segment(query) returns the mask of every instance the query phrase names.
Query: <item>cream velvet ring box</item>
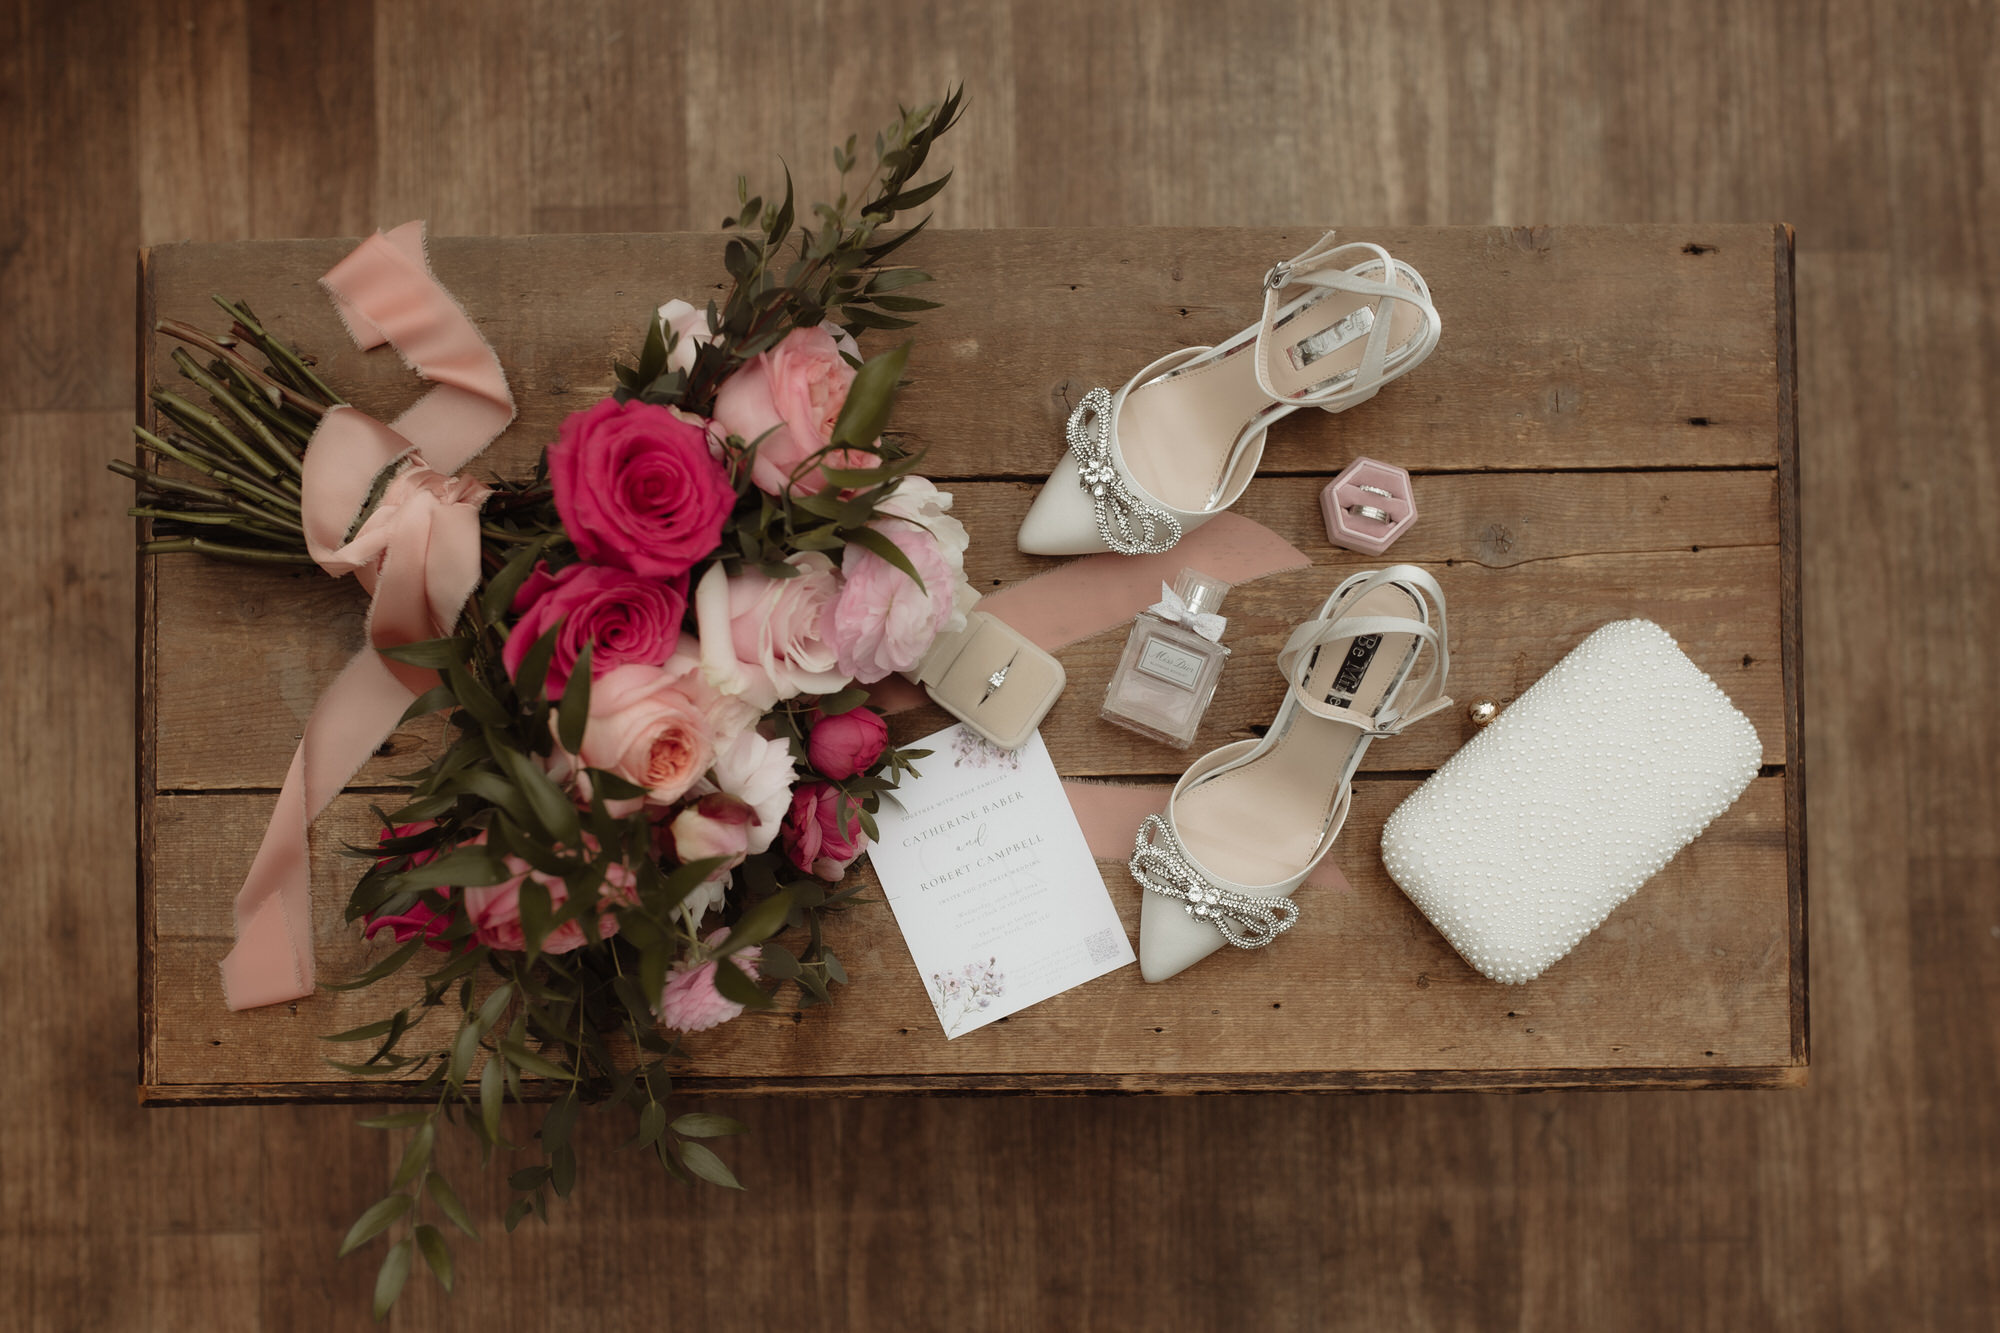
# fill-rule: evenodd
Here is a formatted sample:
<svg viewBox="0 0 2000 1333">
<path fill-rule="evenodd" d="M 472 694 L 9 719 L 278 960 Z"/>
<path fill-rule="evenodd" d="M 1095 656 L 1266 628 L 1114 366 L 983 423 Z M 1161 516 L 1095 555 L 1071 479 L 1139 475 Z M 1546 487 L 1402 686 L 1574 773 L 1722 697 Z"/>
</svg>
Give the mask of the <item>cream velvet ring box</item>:
<svg viewBox="0 0 2000 1333">
<path fill-rule="evenodd" d="M 1758 774 L 1762 747 L 1751 723 L 1658 625 L 1637 619 L 1612 622 L 1592 633 L 1398 807 L 1385 824 L 1380 847 L 1391 878 L 1474 969 L 1496 982 L 1526 983 L 1564 956 L 1732 804 Z"/>
</svg>

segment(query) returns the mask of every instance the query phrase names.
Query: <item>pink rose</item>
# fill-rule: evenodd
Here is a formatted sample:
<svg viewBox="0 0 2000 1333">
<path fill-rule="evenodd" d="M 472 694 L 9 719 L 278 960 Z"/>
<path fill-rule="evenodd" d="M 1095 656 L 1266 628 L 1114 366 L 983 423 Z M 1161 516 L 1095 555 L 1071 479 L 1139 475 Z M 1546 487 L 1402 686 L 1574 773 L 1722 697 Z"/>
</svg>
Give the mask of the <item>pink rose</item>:
<svg viewBox="0 0 2000 1333">
<path fill-rule="evenodd" d="M 808 755 L 813 768 L 827 778 L 843 781 L 871 769 L 880 758 L 886 746 L 888 729 L 882 715 L 867 707 L 858 707 L 847 712 L 829 716 L 815 710 L 808 739 Z"/>
<path fill-rule="evenodd" d="M 859 822 L 861 801 L 826 782 L 812 782 L 798 787 L 783 826 L 785 852 L 792 865 L 802 871 L 836 883 L 868 844 Z"/>
<path fill-rule="evenodd" d="M 715 549 L 736 497 L 725 468 L 711 456 L 705 422 L 635 400 L 620 404 L 609 398 L 564 420 L 558 441 L 547 450 L 556 505 L 566 531 L 585 560 L 661 580 L 680 576 Z"/>
<path fill-rule="evenodd" d="M 560 625 L 543 690 L 545 698 L 560 699 L 583 646 L 592 643 L 592 678 L 626 663 L 662 665 L 676 649 L 687 607 L 686 574 L 663 581 L 642 577 L 622 569 L 577 562 L 550 576 L 546 564 L 538 564 L 511 604 L 518 618 L 503 648 L 503 662 L 510 676 L 516 676 L 525 653 L 551 628 Z"/>
<path fill-rule="evenodd" d="M 715 424 L 755 448 L 751 479 L 758 488 L 773 495 L 817 493 L 825 484 L 822 467 L 869 467 L 877 461 L 871 454 L 843 450 L 815 457 L 825 450 L 856 373 L 841 356 L 843 343 L 850 353 L 855 345 L 844 335 L 839 343 L 826 326 L 793 330 L 777 346 L 747 361 L 719 387 L 715 408 Z"/>
<path fill-rule="evenodd" d="M 850 678 L 839 669 L 838 654 L 824 636 L 826 612 L 840 593 L 840 578 L 826 554 L 801 551 L 786 562 L 801 572 L 790 578 L 773 578 L 749 567 L 734 577 L 727 577 L 719 563 L 708 568 L 694 594 L 703 671 L 710 683 L 724 693 L 737 695 L 761 710 L 803 693 L 828 695 L 846 686 Z"/>
<path fill-rule="evenodd" d="M 666 367 L 687 372 L 692 371 L 699 347 L 713 341 L 713 335 L 709 328 L 706 310 L 679 299 L 671 299 L 658 308 L 658 316 L 664 325 L 677 336 Z"/>
<path fill-rule="evenodd" d="M 658 1009 L 659 1018 L 664 1026 L 683 1031 L 705 1031 L 742 1014 L 743 1006 L 722 996 L 715 986 L 716 963 L 712 958 L 700 962 L 691 956 L 676 962 L 664 987 Z M 761 946 L 751 946 L 734 955 L 730 960 L 753 981 L 759 980 L 758 963 L 761 958 Z M 727 931 L 716 931 L 703 942 L 712 949 L 726 939 Z"/>
<path fill-rule="evenodd" d="M 474 941 L 493 948 L 517 952 L 526 950 L 526 939 L 520 919 L 520 894 L 523 883 L 531 879 L 547 888 L 552 911 L 566 904 L 569 890 L 563 877 L 533 870 L 523 861 L 511 856 L 504 859 L 511 878 L 497 885 L 467 887 L 463 891 L 466 910 L 474 926 Z M 628 867 L 613 862 L 599 893 L 598 934 L 603 939 L 618 933 L 618 921 L 610 908 L 637 903 L 636 879 Z M 589 942 L 581 920 L 573 919 L 551 930 L 541 945 L 543 953 L 558 954 L 571 952 Z"/>
<path fill-rule="evenodd" d="M 593 684 L 588 718 L 578 757 L 584 765 L 609 772 L 647 789 L 646 802 L 665 805 L 679 800 L 713 763 L 718 739 L 716 723 L 696 699 L 681 687 L 692 673 L 677 674 L 665 668 L 634 664 L 618 667 Z"/>
</svg>

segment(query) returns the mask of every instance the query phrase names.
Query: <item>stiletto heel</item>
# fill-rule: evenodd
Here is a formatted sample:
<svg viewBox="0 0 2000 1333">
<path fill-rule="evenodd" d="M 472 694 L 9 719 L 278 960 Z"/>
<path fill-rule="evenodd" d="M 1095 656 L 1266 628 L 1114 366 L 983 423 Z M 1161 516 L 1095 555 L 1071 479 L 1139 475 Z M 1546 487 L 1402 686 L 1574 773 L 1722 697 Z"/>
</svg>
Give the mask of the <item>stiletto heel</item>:
<svg viewBox="0 0 2000 1333">
<path fill-rule="evenodd" d="M 1171 549 L 1183 535 L 1232 505 L 1254 476 L 1271 424 L 1304 407 L 1340 412 L 1363 402 L 1422 362 L 1437 345 L 1442 325 L 1426 284 L 1417 271 L 1372 243 L 1333 244 L 1331 231 L 1305 253 L 1273 266 L 1264 279 L 1264 309 L 1259 322 L 1216 346 L 1184 348 L 1151 363 L 1116 392 L 1094 388 L 1078 403 L 1067 424 L 1067 450 L 1025 517 L 1017 539 L 1021 550 L 1035 554 L 1156 553 Z M 1308 290 L 1287 301 L 1297 286 Z"/>
<path fill-rule="evenodd" d="M 1164 816 L 1149 817 L 1139 830 L 1130 869 L 1144 889 L 1139 960 L 1146 981 L 1164 981 L 1224 945 L 1260 949 L 1291 928 L 1300 910 L 1289 897 L 1334 844 L 1349 810 L 1352 777 L 1371 743 L 1451 704 L 1444 691 L 1449 664 L 1445 601 L 1438 584 L 1420 568 L 1402 565 L 1356 575 L 1339 586 L 1314 618 L 1295 628 L 1278 659 L 1290 689 L 1266 735 L 1225 745 L 1196 761 L 1177 784 Z M 1428 665 L 1415 675 L 1428 646 Z"/>
</svg>

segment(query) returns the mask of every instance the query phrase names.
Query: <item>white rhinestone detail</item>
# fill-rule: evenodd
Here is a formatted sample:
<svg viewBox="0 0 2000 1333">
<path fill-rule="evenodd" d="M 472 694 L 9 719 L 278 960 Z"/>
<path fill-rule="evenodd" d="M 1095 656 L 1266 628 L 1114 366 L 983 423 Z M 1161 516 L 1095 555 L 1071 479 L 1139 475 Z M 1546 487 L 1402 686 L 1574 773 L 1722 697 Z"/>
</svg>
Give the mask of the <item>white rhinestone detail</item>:
<svg viewBox="0 0 2000 1333">
<path fill-rule="evenodd" d="M 1071 414 L 1066 427 L 1067 444 L 1079 464 L 1079 484 L 1092 500 L 1099 537 L 1112 552 L 1129 555 L 1162 553 L 1175 547 L 1183 532 L 1179 520 L 1135 495 L 1122 479 L 1111 457 L 1111 394 L 1099 386 L 1086 393 Z"/>
<path fill-rule="evenodd" d="M 1300 908 L 1284 896 L 1258 897 L 1220 888 L 1206 878 L 1167 823 L 1160 816 L 1148 816 L 1139 827 L 1130 869 L 1135 879 L 1147 890 L 1182 903 L 1190 917 L 1213 926 L 1236 948 L 1253 949 L 1267 946 L 1296 923 Z"/>
</svg>

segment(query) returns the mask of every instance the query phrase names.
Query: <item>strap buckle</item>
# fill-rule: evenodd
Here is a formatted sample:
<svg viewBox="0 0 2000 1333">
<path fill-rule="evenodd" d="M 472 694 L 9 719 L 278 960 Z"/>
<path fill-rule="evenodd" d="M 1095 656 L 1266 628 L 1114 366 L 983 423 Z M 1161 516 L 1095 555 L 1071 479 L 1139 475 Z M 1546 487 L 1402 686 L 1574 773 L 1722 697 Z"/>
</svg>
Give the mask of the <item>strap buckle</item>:
<svg viewBox="0 0 2000 1333">
<path fill-rule="evenodd" d="M 1271 266 L 1264 277 L 1263 284 L 1267 291 L 1275 292 L 1280 291 L 1290 283 L 1293 270 L 1292 260 L 1281 260 Z"/>
</svg>

